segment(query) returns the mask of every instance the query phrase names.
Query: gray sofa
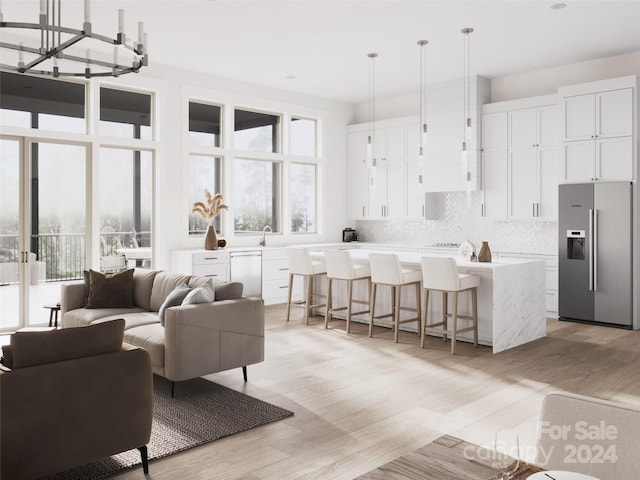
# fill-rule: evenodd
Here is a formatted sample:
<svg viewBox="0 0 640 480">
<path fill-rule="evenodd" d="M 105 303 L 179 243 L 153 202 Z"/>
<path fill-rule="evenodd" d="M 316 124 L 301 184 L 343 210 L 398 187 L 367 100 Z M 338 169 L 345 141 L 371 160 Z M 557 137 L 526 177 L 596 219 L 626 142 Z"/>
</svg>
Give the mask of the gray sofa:
<svg viewBox="0 0 640 480">
<path fill-rule="evenodd" d="M 61 320 L 63 328 L 84 326 L 118 318 L 125 319 L 124 341 L 143 348 L 150 353 L 153 372 L 175 382 L 194 378 L 242 366 L 246 382 L 246 366 L 264 361 L 264 306 L 261 298 L 242 297 L 242 284 L 235 282 L 215 283 L 215 302 L 170 307 L 164 311 L 164 327 L 160 322 L 158 312 L 165 299 L 174 288 L 183 283 L 195 288 L 211 280 L 207 278 L 136 268 L 133 280 L 133 308 L 86 308 L 85 283 L 79 282 L 62 285 L 61 298 Z"/>
</svg>

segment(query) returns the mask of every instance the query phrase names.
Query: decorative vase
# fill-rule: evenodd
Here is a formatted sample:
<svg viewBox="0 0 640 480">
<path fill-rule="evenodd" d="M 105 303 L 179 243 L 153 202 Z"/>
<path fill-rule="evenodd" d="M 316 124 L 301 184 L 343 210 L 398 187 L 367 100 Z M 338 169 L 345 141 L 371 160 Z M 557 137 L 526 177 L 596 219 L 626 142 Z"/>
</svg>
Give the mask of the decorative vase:
<svg viewBox="0 0 640 480">
<path fill-rule="evenodd" d="M 489 245 L 487 241 L 483 241 L 481 247 L 480 251 L 478 255 L 477 260 L 479 262 L 485 262 L 490 263 L 492 260 L 491 251 L 489 247 Z"/>
<path fill-rule="evenodd" d="M 204 249 L 207 250 L 214 250 L 218 249 L 218 242 L 216 233 L 215 229 L 213 225 L 209 224 L 206 231 Z"/>
</svg>

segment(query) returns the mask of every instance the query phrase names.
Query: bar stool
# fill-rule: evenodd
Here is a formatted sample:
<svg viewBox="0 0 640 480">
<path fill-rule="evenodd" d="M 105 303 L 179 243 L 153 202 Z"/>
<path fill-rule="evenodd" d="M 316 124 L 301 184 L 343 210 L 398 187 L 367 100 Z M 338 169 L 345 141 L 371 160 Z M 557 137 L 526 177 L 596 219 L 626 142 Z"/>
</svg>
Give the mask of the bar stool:
<svg viewBox="0 0 640 480">
<path fill-rule="evenodd" d="M 299 306 L 305 309 L 305 322 L 308 326 L 309 318 L 309 313 L 312 309 L 317 308 L 325 307 L 327 304 L 313 304 L 312 302 L 314 297 L 318 297 L 325 298 L 325 295 L 317 294 L 313 293 L 313 280 L 316 276 L 326 274 L 326 266 L 324 260 L 313 260 L 307 250 L 303 248 L 287 248 L 289 263 L 289 286 L 288 295 L 287 316 L 286 320 L 289 321 L 290 315 L 291 305 Z M 295 275 L 301 276 L 306 284 L 305 294 L 303 300 L 292 302 L 293 279 Z"/>
<path fill-rule="evenodd" d="M 451 353 L 455 355 L 456 338 L 457 334 L 473 330 L 474 340 L 474 346 L 478 346 L 477 313 L 477 288 L 480 283 L 480 279 L 477 275 L 460 274 L 455 260 L 450 257 L 421 257 L 424 294 L 424 313 L 423 328 L 421 332 L 421 348 L 424 348 L 425 332 L 442 333 L 444 342 L 449 334 L 451 337 Z M 427 324 L 429 291 L 442 291 L 442 318 L 440 322 Z M 458 299 L 459 293 L 471 291 L 472 307 L 472 312 L 470 316 L 458 314 Z M 473 324 L 469 327 L 458 329 L 458 319 L 469 320 Z M 448 293 L 452 293 L 452 312 L 448 313 Z M 452 327 L 448 328 L 448 317 L 452 317 Z"/>
<path fill-rule="evenodd" d="M 372 337 L 374 320 L 384 320 L 378 323 L 390 325 L 394 328 L 394 342 L 398 342 L 400 324 L 417 321 L 419 333 L 421 328 L 421 318 L 420 285 L 422 278 L 420 270 L 402 268 L 397 254 L 370 253 L 368 258 L 371 271 L 371 287 L 370 302 L 371 320 L 369 326 L 369 337 Z M 376 289 L 378 285 L 386 285 L 391 287 L 392 313 L 379 316 L 375 316 Z M 402 286 L 415 285 L 416 291 L 416 308 L 401 307 L 401 296 Z M 401 320 L 400 316 L 401 310 L 415 312 L 417 317 Z M 385 319 L 392 316 L 391 322 Z"/>
<path fill-rule="evenodd" d="M 333 317 L 333 313 L 346 310 L 346 333 L 350 333 L 350 326 L 351 316 L 369 313 L 370 309 L 354 312 L 352 312 L 352 303 L 369 305 L 369 300 L 353 300 L 353 282 L 360 280 L 367 280 L 367 291 L 369 291 L 371 280 L 370 267 L 367 265 L 354 265 L 351 255 L 347 250 L 328 250 L 324 252 L 328 283 L 325 319 L 325 328 L 328 328 L 329 322 Z M 332 284 L 333 280 L 343 280 L 347 282 L 347 304 L 345 307 L 333 308 Z"/>
</svg>

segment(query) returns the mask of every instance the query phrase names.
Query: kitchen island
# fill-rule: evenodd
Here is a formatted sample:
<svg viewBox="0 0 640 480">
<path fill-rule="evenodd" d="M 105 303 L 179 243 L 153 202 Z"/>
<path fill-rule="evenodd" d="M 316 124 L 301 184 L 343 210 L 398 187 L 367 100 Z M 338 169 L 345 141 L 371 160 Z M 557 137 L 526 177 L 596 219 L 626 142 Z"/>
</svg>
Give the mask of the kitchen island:
<svg viewBox="0 0 640 480">
<path fill-rule="evenodd" d="M 421 268 L 420 257 L 425 256 L 450 256 L 454 258 L 461 273 L 467 273 L 479 276 L 481 281 L 478 291 L 478 339 L 480 344 L 492 347 L 494 354 L 546 336 L 545 293 L 545 262 L 540 260 L 505 258 L 489 263 L 471 262 L 459 256 L 432 252 L 422 253 L 416 249 L 412 251 L 408 250 L 397 252 L 403 266 L 410 268 Z M 393 253 L 387 249 L 383 250 L 359 248 L 349 248 L 355 262 L 366 263 L 370 252 Z M 390 295 L 382 289 L 376 299 L 376 311 L 391 311 Z M 433 319 L 441 317 L 441 304 L 436 293 L 429 303 L 429 318 Z M 471 306 L 470 295 L 461 295 L 459 312 L 464 315 L 470 313 Z M 368 298 L 365 282 L 357 282 L 354 286 L 354 298 Z M 403 289 L 403 304 L 415 305 L 416 299 L 413 289 Z M 335 305 L 346 303 L 344 289 L 336 286 L 334 292 Z M 460 335 L 458 339 L 464 341 L 472 341 L 471 331 Z M 410 323 L 403 325 L 402 330 L 417 331 L 417 325 Z M 310 247 L 313 256 L 322 257 L 323 251 Z M 326 282 L 317 282 L 317 289 L 326 291 Z M 354 321 L 369 321 L 365 316 L 353 317 Z M 425 348 L 430 344 L 427 340 Z"/>
</svg>

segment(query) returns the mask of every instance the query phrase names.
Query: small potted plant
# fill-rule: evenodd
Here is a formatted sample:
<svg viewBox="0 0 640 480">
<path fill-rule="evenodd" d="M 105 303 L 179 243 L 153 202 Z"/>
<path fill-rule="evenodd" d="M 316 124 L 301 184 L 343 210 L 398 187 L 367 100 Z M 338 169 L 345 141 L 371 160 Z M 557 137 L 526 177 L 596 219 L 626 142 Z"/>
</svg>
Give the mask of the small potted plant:
<svg viewBox="0 0 640 480">
<path fill-rule="evenodd" d="M 228 210 L 228 206 L 223 203 L 223 194 L 217 193 L 212 196 L 209 190 L 205 189 L 205 196 L 206 198 L 204 202 L 196 202 L 193 204 L 192 213 L 199 213 L 204 219 L 208 220 L 209 224 L 206 231 L 204 248 L 207 250 L 213 250 L 218 249 L 218 242 L 217 237 L 213 223 L 215 218 L 224 210 Z"/>
</svg>

